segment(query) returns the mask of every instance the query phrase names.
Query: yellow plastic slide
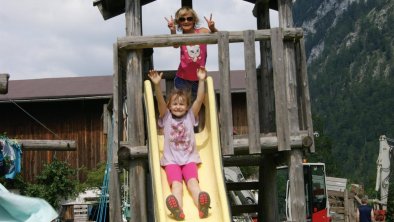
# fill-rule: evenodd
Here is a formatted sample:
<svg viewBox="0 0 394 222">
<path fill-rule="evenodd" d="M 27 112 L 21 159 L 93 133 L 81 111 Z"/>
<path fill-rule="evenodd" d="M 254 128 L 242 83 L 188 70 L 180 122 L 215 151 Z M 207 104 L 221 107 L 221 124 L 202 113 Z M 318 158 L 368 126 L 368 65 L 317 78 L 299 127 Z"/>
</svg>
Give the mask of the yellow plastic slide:
<svg viewBox="0 0 394 222">
<path fill-rule="evenodd" d="M 185 221 L 195 222 L 200 221 L 229 222 L 231 219 L 225 187 L 222 164 L 216 106 L 215 101 L 215 97 L 212 77 L 207 77 L 207 91 L 204 102 L 205 108 L 205 126 L 203 130 L 196 134 L 196 145 L 203 163 L 199 165 L 199 178 L 201 189 L 208 192 L 211 197 L 211 207 L 208 218 L 199 219 L 198 211 L 184 183 L 183 202 L 183 208 L 185 215 Z M 145 107 L 147 116 L 147 120 L 149 141 L 149 164 L 152 176 L 154 207 L 156 221 L 160 222 L 171 221 L 175 221 L 166 206 L 165 201 L 166 197 L 171 193 L 167 180 L 165 172 L 160 165 L 160 160 L 163 150 L 163 135 L 158 135 L 156 113 L 154 105 L 154 99 L 150 80 L 144 81 L 145 91 Z"/>
</svg>

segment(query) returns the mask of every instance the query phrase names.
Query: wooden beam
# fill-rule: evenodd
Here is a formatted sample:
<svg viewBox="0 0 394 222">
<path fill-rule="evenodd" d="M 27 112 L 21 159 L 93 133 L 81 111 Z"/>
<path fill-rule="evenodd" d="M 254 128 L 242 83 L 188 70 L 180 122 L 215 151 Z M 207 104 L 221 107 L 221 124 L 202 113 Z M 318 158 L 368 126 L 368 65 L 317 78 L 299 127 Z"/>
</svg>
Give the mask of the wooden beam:
<svg viewBox="0 0 394 222">
<path fill-rule="evenodd" d="M 176 45 L 181 45 L 202 43 L 209 44 L 217 44 L 219 39 L 219 32 L 214 34 L 196 34 L 192 35 L 184 34 L 171 35 L 171 34 L 162 35 L 144 36 L 129 36 L 118 38 L 117 42 L 120 50 L 140 49 L 145 48 L 164 47 L 168 47 Z M 283 28 L 282 33 L 281 40 L 297 40 L 303 37 L 303 30 L 300 28 Z M 263 30 L 254 30 L 255 36 L 256 41 L 270 40 L 271 36 L 271 29 L 265 29 Z M 243 31 L 231 31 L 233 32 L 228 32 L 229 34 L 228 40 L 230 43 L 243 42 Z"/>
<path fill-rule="evenodd" d="M 119 165 L 123 168 L 128 168 L 128 165 L 131 160 L 138 159 L 147 159 L 148 155 L 148 150 L 146 146 L 134 146 L 128 142 L 121 142 L 121 143 L 117 156 L 118 154 Z"/>
<path fill-rule="evenodd" d="M 8 84 L 9 74 L 4 73 L 0 73 L 0 94 L 7 94 L 8 92 Z"/>
<path fill-rule="evenodd" d="M 30 140 L 10 139 L 17 141 L 17 143 L 21 144 L 23 151 L 76 151 L 77 146 L 75 141 L 73 140 Z"/>
<path fill-rule="evenodd" d="M 269 134 L 267 135 L 264 134 L 260 134 L 260 141 L 261 149 L 270 149 L 275 148 L 279 145 L 278 138 L 276 135 Z M 290 146 L 293 148 L 299 148 L 303 147 L 303 142 L 307 136 L 308 137 L 309 137 L 307 131 L 301 131 L 290 136 Z M 248 135 L 234 135 L 234 148 L 249 147 L 249 144 Z"/>
</svg>

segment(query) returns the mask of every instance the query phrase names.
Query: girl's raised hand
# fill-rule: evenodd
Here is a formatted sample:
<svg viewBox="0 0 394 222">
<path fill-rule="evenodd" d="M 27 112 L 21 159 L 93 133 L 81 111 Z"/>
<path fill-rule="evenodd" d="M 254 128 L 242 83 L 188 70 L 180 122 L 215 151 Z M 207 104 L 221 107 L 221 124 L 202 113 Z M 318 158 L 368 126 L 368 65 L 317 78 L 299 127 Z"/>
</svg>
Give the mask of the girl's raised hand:
<svg viewBox="0 0 394 222">
<path fill-rule="evenodd" d="M 215 27 L 215 23 L 212 19 L 212 14 L 211 12 L 209 19 L 208 18 L 204 16 L 205 21 L 206 20 L 208 27 L 209 28 L 211 32 L 217 32 L 217 29 Z"/>
<path fill-rule="evenodd" d="M 170 18 L 171 19 L 169 19 L 165 17 L 164 17 L 168 24 L 168 28 L 172 31 L 176 31 L 174 19 L 173 20 L 172 14 Z"/>
<path fill-rule="evenodd" d="M 207 71 L 206 71 L 205 67 L 199 67 L 197 70 L 197 75 L 199 79 L 199 80 L 203 80 L 206 79 L 207 75 Z"/>
<path fill-rule="evenodd" d="M 162 71 L 160 74 L 155 70 L 150 70 L 148 74 L 148 76 L 155 85 L 159 84 L 161 80 L 163 73 Z"/>
</svg>

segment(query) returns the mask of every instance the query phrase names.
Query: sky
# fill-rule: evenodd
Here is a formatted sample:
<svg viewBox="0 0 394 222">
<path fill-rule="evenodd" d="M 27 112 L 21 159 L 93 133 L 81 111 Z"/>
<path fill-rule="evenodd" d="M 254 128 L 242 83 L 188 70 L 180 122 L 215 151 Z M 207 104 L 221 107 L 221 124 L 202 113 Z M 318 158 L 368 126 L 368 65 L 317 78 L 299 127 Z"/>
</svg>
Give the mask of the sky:
<svg viewBox="0 0 394 222">
<path fill-rule="evenodd" d="M 125 13 L 105 21 L 97 7 L 93 7 L 93 0 L 0 0 L 0 73 L 10 73 L 10 80 L 67 77 L 113 75 L 113 54 L 112 47 L 119 37 L 125 37 Z M 242 0 L 194 0 L 193 6 L 200 18 L 202 27 L 207 27 L 204 16 L 209 17 L 211 13 L 217 28 L 222 31 L 240 31 L 252 29 L 256 29 L 256 20 L 252 13 L 254 5 Z M 181 5 L 181 0 L 157 0 L 142 7 L 142 13 L 143 35 L 153 35 L 170 34 L 165 17 L 171 17 Z M 176 70 L 179 63 L 179 50 L 171 47 L 154 48 L 154 68 L 158 70 Z M 230 48 L 230 66 L 231 70 L 244 69 L 243 47 L 241 43 L 231 43 Z M 207 71 L 213 71 L 218 70 L 217 45 L 208 45 Z M 277 27 L 277 13 L 271 10 L 271 27 Z"/>
</svg>

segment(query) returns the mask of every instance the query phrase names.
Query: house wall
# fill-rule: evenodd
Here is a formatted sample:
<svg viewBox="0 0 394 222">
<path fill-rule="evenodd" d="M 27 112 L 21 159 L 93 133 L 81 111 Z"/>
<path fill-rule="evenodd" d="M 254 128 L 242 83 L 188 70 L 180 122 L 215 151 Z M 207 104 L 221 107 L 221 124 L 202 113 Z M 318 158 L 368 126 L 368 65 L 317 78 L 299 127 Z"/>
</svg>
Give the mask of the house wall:
<svg viewBox="0 0 394 222">
<path fill-rule="evenodd" d="M 66 161 L 74 168 L 80 168 L 84 167 L 88 170 L 95 168 L 99 162 L 106 162 L 106 135 L 103 134 L 103 105 L 108 103 L 109 99 L 100 99 L 96 100 L 60 101 L 38 102 L 24 102 L 18 103 L 29 115 L 12 103 L 0 103 L 0 134 L 5 133 L 8 138 L 13 139 L 60 140 L 75 140 L 77 145 L 77 151 L 32 151 L 22 150 L 22 177 L 28 181 L 32 181 L 39 173 L 43 168 L 44 164 L 50 163 L 55 157 L 59 160 Z M 76 176 L 82 181 L 86 178 L 86 173 L 79 171 Z M 45 127 L 33 119 L 30 115 L 46 126 Z"/>
</svg>

